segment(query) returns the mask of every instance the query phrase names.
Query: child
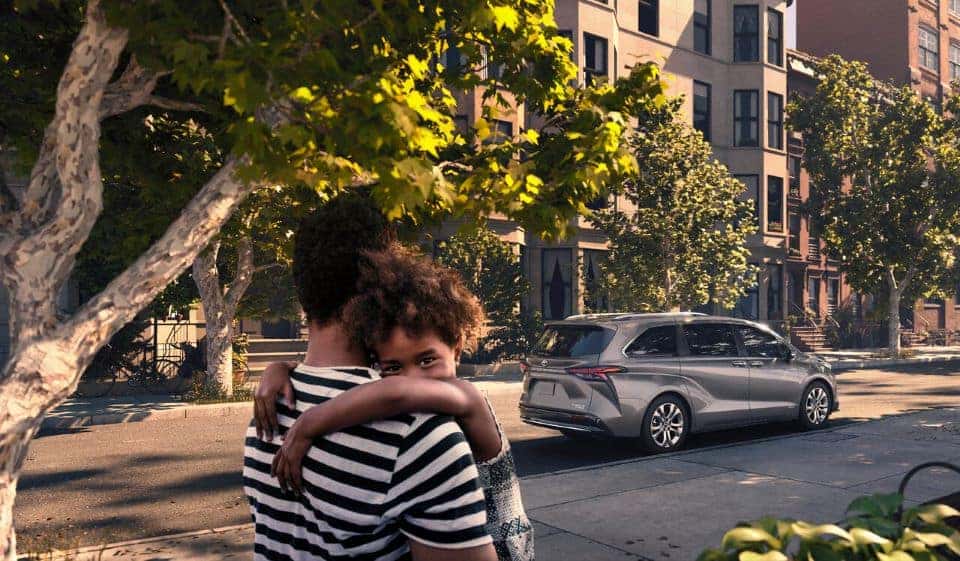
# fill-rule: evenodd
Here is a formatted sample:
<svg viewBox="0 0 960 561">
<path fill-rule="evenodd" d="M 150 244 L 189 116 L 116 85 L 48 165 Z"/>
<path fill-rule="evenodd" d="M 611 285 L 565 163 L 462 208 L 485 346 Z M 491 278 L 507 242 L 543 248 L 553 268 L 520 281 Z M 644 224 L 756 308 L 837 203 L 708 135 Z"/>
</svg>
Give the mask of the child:
<svg viewBox="0 0 960 561">
<path fill-rule="evenodd" d="M 367 254 L 361 268 L 358 295 L 345 307 L 343 321 L 353 336 L 375 355 L 383 379 L 356 387 L 303 413 L 284 435 L 283 443 L 274 460 L 272 471 L 283 487 L 299 492 L 302 460 L 314 438 L 355 425 L 412 412 L 435 412 L 456 417 L 472 448 L 486 496 L 487 527 L 501 561 L 533 561 L 533 529 L 524 512 L 516 472 L 508 442 L 485 397 L 470 383 L 456 378 L 456 368 L 461 352 L 475 341 L 484 319 L 480 304 L 455 273 L 396 245 L 386 251 Z M 273 363 L 264 376 L 288 375 L 289 364 Z"/>
</svg>

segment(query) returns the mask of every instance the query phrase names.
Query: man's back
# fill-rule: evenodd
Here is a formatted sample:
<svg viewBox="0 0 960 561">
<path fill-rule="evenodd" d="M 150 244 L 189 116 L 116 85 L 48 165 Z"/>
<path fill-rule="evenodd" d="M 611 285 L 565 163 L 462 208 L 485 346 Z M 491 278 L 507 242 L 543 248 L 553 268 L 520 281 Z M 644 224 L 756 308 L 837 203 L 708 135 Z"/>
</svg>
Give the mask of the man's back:
<svg viewBox="0 0 960 561">
<path fill-rule="evenodd" d="M 484 499 L 469 447 L 458 426 L 449 418 L 417 413 L 355 427 L 317 439 L 303 461 L 303 494 L 300 498 L 281 490 L 276 480 L 270 477 L 270 466 L 280 441 L 265 442 L 258 439 L 253 425 L 248 429 L 244 457 L 244 484 L 256 526 L 255 558 L 267 560 L 284 559 L 353 559 L 388 560 L 409 558 L 407 537 L 431 546 L 460 549 L 490 543 L 484 528 L 486 517 Z M 363 368 L 317 368 L 300 365 L 292 376 L 297 402 L 294 410 L 278 403 L 279 421 L 283 435 L 301 412 L 359 384 L 378 379 L 376 372 Z"/>
</svg>

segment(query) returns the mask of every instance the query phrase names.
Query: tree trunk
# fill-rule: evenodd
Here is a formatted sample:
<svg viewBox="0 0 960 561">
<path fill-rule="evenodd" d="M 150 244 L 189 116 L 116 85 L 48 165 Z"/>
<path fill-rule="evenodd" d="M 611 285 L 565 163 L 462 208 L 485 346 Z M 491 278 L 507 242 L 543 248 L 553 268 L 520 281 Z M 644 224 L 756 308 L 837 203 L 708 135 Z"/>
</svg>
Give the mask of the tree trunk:
<svg viewBox="0 0 960 561">
<path fill-rule="evenodd" d="M 217 261 L 220 248 L 220 241 L 213 242 L 208 249 L 197 257 L 193 264 L 193 277 L 200 293 L 206 324 L 206 386 L 213 391 L 220 389 L 226 395 L 233 395 L 233 372 L 232 355 L 233 327 L 239 303 L 252 281 L 254 273 L 252 242 L 249 237 L 242 237 L 238 245 L 237 274 L 229 288 L 222 287 Z"/>
<path fill-rule="evenodd" d="M 88 0 L 85 19 L 58 85 L 54 119 L 46 129 L 38 158 L 16 211 L 0 213 L 0 276 L 10 295 L 11 355 L 0 373 L 0 561 L 15 561 L 16 555 L 12 512 L 18 476 L 29 445 L 45 414 L 65 400 L 76 388 L 82 371 L 90 364 L 96 352 L 193 261 L 256 184 L 240 182 L 234 175 L 238 162 L 231 158 L 206 184 L 164 234 L 147 252 L 65 322 L 56 317 L 55 304 L 59 291 L 71 273 L 77 255 L 101 211 L 103 186 L 99 164 L 100 124 L 105 110 L 127 101 L 110 81 L 126 43 L 126 31 L 109 27 L 97 0 Z M 112 94 L 110 104 L 103 100 Z"/>
<path fill-rule="evenodd" d="M 888 350 L 892 358 L 898 358 L 901 352 L 900 329 L 900 307 L 901 295 L 900 291 L 890 286 L 888 305 Z"/>
</svg>

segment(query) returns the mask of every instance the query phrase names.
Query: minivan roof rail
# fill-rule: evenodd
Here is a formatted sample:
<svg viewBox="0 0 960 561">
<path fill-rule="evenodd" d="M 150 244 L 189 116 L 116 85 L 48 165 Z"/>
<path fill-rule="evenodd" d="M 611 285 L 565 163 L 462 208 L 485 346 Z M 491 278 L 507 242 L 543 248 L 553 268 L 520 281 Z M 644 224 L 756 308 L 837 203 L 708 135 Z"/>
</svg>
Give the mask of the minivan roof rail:
<svg viewBox="0 0 960 561">
<path fill-rule="evenodd" d="M 665 317 L 686 316 L 703 316 L 707 315 L 699 312 L 651 312 L 649 313 L 602 313 L 580 314 L 566 317 L 565 320 L 593 320 L 622 321 L 636 319 Z"/>
</svg>

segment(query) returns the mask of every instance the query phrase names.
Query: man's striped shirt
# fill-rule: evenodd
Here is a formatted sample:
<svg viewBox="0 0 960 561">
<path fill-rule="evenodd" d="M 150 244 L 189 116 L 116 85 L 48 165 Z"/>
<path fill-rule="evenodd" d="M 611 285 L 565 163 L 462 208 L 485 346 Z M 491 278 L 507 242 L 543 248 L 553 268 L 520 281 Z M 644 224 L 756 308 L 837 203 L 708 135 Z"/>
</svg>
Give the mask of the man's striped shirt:
<svg viewBox="0 0 960 561">
<path fill-rule="evenodd" d="M 389 561 L 409 558 L 408 538 L 435 547 L 462 549 L 492 542 L 485 530 L 486 516 L 484 497 L 468 443 L 458 425 L 449 417 L 417 413 L 362 425 L 316 439 L 303 461 L 303 494 L 299 497 L 283 492 L 269 470 L 280 441 L 279 437 L 270 442 L 258 439 L 253 423 L 248 428 L 245 444 L 243 478 L 255 525 L 255 560 L 354 560 Z M 280 400 L 277 405 L 282 436 L 303 411 L 360 384 L 379 379 L 377 372 L 364 368 L 318 368 L 301 365 L 291 374 L 297 402 L 293 411 Z"/>
</svg>

